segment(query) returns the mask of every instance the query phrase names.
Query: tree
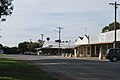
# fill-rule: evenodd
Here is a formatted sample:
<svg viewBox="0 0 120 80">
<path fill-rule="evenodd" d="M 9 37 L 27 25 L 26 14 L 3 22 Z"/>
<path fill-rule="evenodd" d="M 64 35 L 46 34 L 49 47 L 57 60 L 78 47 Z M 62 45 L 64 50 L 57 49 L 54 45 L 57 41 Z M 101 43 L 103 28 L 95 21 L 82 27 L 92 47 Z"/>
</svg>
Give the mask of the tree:
<svg viewBox="0 0 120 80">
<path fill-rule="evenodd" d="M 11 15 L 14 8 L 13 4 L 12 3 L 13 0 L 0 0 L 0 19 L 3 18 L 5 18 L 3 20 L 5 20 L 5 19 L 6 16 Z M 2 20 L 1 20 L 1 21 L 2 21 Z"/>
<path fill-rule="evenodd" d="M 19 42 L 18 47 L 21 53 L 23 53 L 27 51 L 32 51 L 36 48 L 40 47 L 39 44 L 40 43 L 34 42 L 22 42 L 24 43 L 20 43 Z"/>
<path fill-rule="evenodd" d="M 27 48 L 29 51 L 34 50 L 34 49 L 39 47 L 39 43 L 35 42 L 33 43 L 29 43 L 27 46 Z"/>
<path fill-rule="evenodd" d="M 110 31 L 113 31 L 114 30 L 114 26 L 115 22 L 111 23 L 110 22 L 109 26 L 105 26 L 102 30 L 102 33 Z M 116 22 L 117 26 L 116 25 L 116 29 L 120 29 L 120 23 Z"/>
<path fill-rule="evenodd" d="M 45 41 L 39 39 L 38 41 L 39 45 L 39 47 L 42 47 Z"/>
<path fill-rule="evenodd" d="M 46 40 L 49 41 L 50 39 L 51 38 L 47 37 Z"/>
<path fill-rule="evenodd" d="M 18 47 L 21 53 L 25 53 L 23 52 L 28 51 L 27 45 L 28 47 L 29 42 L 22 42 L 24 43 L 20 43 L 19 42 Z"/>
<path fill-rule="evenodd" d="M 18 48 L 16 47 L 10 47 L 4 46 L 3 48 L 4 54 L 19 54 L 20 52 Z"/>
<path fill-rule="evenodd" d="M 14 8 L 13 4 L 12 3 L 13 0 L 0 0 L 0 23 L 2 21 L 6 21 L 5 17 L 6 19 L 6 16 L 11 15 Z M 4 46 L 0 45 L 0 49 L 1 48 Z M 1 37 L 1 36 L 0 35 L 0 37 Z"/>
<path fill-rule="evenodd" d="M 3 45 L 1 43 L 0 45 L 0 49 L 3 49 Z"/>
</svg>

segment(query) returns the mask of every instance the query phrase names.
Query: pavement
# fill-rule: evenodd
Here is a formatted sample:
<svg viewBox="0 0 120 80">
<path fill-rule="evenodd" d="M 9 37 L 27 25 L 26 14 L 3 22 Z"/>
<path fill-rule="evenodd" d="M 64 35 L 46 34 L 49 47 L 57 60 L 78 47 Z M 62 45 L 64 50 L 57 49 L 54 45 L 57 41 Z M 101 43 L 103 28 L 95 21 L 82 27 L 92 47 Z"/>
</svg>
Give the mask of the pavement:
<svg viewBox="0 0 120 80">
<path fill-rule="evenodd" d="M 110 61 L 107 59 L 104 58 L 106 57 L 102 58 L 99 59 L 99 57 L 65 57 L 59 56 L 63 58 L 74 59 L 78 59 L 89 60 L 102 61 Z M 58 57 L 57 55 L 56 57 Z"/>
</svg>

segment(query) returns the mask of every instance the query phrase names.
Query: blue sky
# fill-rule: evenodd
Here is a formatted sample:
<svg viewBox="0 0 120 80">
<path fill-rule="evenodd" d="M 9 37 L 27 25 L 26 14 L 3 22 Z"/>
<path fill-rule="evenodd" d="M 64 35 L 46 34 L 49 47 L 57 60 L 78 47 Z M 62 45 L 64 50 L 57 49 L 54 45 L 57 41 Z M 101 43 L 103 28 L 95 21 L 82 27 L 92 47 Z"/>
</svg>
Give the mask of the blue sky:
<svg viewBox="0 0 120 80">
<path fill-rule="evenodd" d="M 102 28 L 110 23 L 114 21 L 114 7 L 109 5 L 110 2 L 115 2 L 115 0 L 15 0 L 13 2 L 15 8 L 11 17 L 7 17 L 7 21 L 6 22 L 2 22 L 0 26 L 1 29 L 0 34 L 2 36 L 0 39 L 0 43 L 1 43 L 6 46 L 17 46 L 18 43 L 25 41 L 29 41 L 29 39 L 32 39 L 32 41 L 36 41 L 41 38 L 41 35 L 39 34 L 44 34 L 44 39 L 46 39 L 46 37 L 50 37 L 51 39 L 51 41 L 54 41 L 56 39 L 58 39 L 58 33 L 53 30 L 58 30 L 57 27 L 59 27 L 59 26 L 64 28 L 62 31 L 62 40 L 69 40 L 76 41 L 74 40 L 78 38 L 78 36 L 82 36 L 86 33 L 91 36 L 94 35 L 98 34 L 100 33 Z M 118 7 L 118 11 L 117 15 L 118 15 L 117 19 L 120 23 L 120 7 Z M 120 2 L 120 0 L 116 0 L 119 4 Z"/>
</svg>

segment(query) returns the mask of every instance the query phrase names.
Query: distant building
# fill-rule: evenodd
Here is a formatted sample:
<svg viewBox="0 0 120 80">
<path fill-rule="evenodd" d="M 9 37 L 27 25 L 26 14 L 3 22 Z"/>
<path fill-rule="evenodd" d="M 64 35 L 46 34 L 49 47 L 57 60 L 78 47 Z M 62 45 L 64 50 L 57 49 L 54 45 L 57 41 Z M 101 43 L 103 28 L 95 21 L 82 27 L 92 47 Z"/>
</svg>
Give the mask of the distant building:
<svg viewBox="0 0 120 80">
<path fill-rule="evenodd" d="M 65 41 L 60 43 L 60 47 L 59 48 L 59 43 L 57 42 L 50 42 L 48 41 L 44 42 L 43 47 L 38 49 L 40 50 L 39 53 L 39 54 L 44 55 L 58 55 L 60 50 L 60 54 L 63 56 L 68 57 L 98 57 L 100 52 L 101 54 L 102 52 L 102 56 L 105 56 L 106 52 L 108 49 L 113 47 L 114 39 L 114 31 L 108 31 L 110 32 L 101 33 L 97 35 L 92 36 L 84 35 L 83 37 L 79 36 L 77 40 L 75 42 L 71 42 Z M 120 29 L 118 30 L 117 31 L 117 45 L 116 43 L 117 48 L 120 48 Z"/>
<path fill-rule="evenodd" d="M 75 47 L 73 42 L 69 42 L 65 41 L 67 42 L 62 42 L 61 41 L 60 46 L 59 48 L 59 43 L 57 42 L 53 42 L 45 41 L 42 47 L 43 48 L 37 48 L 39 49 L 38 52 L 39 50 L 38 54 L 41 55 L 60 55 L 58 54 L 62 55 L 69 54 L 74 54 L 74 49 Z"/>
</svg>

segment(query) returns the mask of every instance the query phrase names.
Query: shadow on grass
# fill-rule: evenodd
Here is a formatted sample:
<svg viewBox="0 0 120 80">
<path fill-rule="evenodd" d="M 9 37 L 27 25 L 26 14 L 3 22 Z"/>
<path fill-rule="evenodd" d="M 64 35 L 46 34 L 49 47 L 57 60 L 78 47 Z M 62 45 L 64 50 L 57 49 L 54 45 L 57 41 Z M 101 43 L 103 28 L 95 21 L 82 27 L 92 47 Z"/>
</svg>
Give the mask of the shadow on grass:
<svg viewBox="0 0 120 80">
<path fill-rule="evenodd" d="M 0 80 L 56 80 L 56 79 L 52 77 L 53 76 L 47 74 L 46 72 L 42 71 L 38 68 L 35 66 L 26 64 L 22 61 L 15 60 L 11 59 L 6 59 L 2 58 L 4 59 L 0 59 Z"/>
</svg>

